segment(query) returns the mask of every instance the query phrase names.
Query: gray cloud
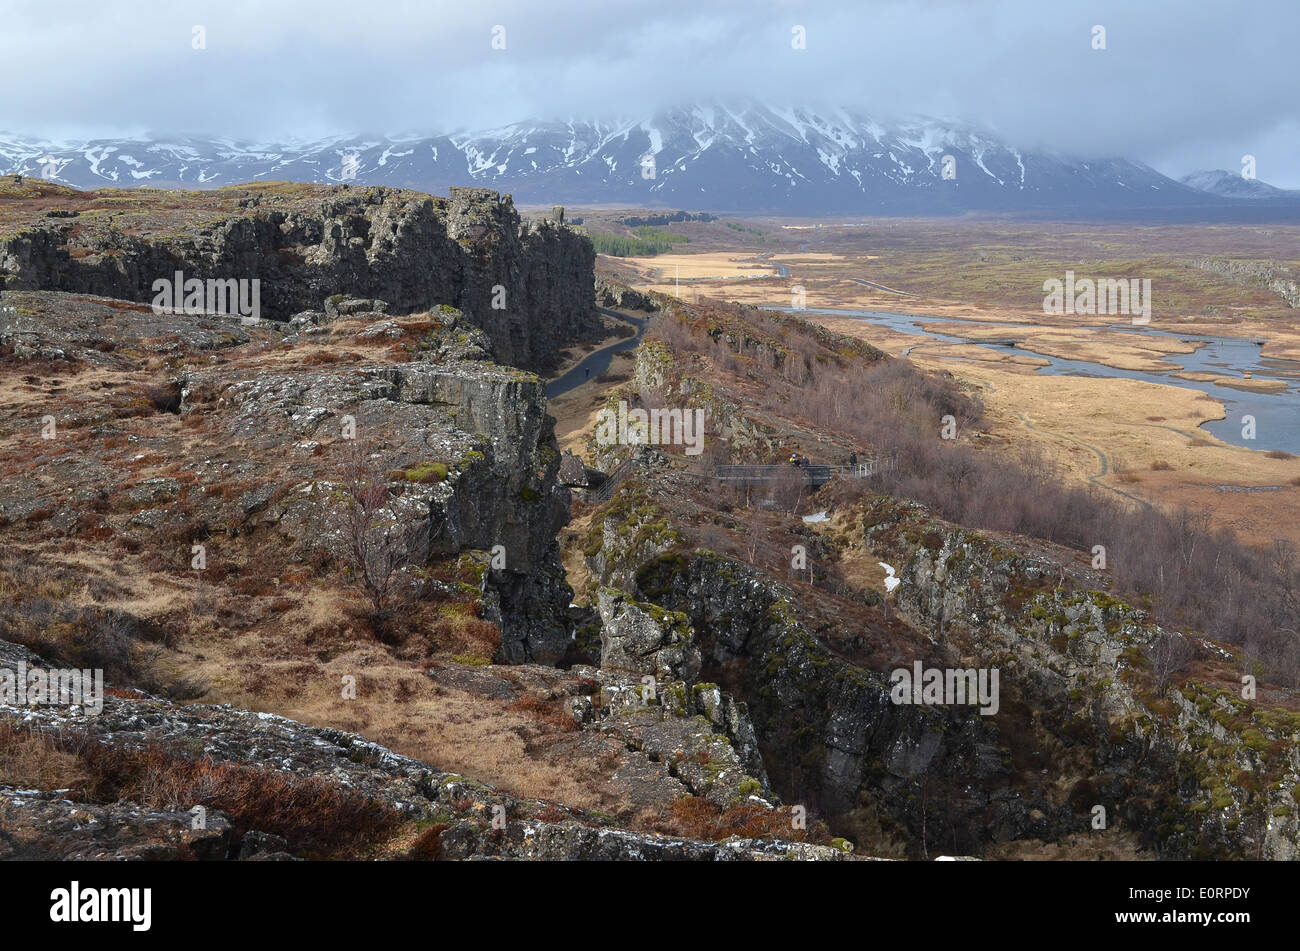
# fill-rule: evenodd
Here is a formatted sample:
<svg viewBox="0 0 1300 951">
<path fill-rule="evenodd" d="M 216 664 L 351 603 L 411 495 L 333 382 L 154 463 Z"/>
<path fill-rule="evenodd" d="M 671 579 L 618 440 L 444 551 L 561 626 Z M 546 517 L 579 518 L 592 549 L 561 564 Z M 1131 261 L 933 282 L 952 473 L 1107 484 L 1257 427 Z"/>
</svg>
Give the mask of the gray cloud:
<svg viewBox="0 0 1300 951">
<path fill-rule="evenodd" d="M 417 2 L 413 0 L 119 0 L 64 0 L 57 9 L 32 5 L 7 11 L 0 58 L 22 85 L 6 96 L 0 129 L 61 139 L 101 134 L 194 132 L 269 141 L 355 131 L 383 133 L 491 127 L 534 116 L 638 116 L 657 107 L 718 98 L 751 97 L 787 104 L 840 105 L 884 116 L 924 113 L 988 126 L 1014 143 L 1087 155 L 1119 154 L 1145 160 L 1171 175 L 1207 166 L 1239 170 L 1243 154 L 1255 154 L 1261 179 L 1300 188 L 1300 73 L 1294 65 L 1300 6 L 1287 0 L 1242 4 L 1223 0 L 1057 0 L 781 2 L 777 0 L 662 0 L 638 4 L 609 0 L 490 0 L 480 3 Z M 1107 50 L 1091 49 L 1093 26 L 1105 26 Z M 807 50 L 791 49 L 793 26 L 806 28 Z M 491 30 L 505 26 L 506 50 L 491 49 Z M 192 49 L 192 28 L 205 27 L 207 49 Z"/>
</svg>

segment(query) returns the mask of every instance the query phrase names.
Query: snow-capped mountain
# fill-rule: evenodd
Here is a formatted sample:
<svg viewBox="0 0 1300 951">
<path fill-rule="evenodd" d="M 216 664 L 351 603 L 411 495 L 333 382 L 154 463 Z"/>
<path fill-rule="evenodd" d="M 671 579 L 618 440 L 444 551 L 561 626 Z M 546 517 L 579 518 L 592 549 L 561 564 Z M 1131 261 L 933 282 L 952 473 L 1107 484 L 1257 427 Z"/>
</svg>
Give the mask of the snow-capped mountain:
<svg viewBox="0 0 1300 951">
<path fill-rule="evenodd" d="M 1179 179 L 1183 184 L 1203 192 L 1223 197 L 1256 200 L 1285 199 L 1300 199 L 1300 191 L 1282 189 L 1255 179 L 1246 178 L 1239 174 L 1221 170 L 1206 170 L 1192 173 Z"/>
<path fill-rule="evenodd" d="M 89 141 L 62 145 L 0 135 L 0 171 L 39 175 L 79 187 L 180 186 L 210 188 L 262 179 L 285 179 L 321 183 L 387 184 L 440 192 L 450 185 L 480 185 L 512 193 L 517 202 L 600 203 L 812 215 L 1169 207 L 1226 201 L 1166 177 L 1142 163 L 1121 158 L 1085 159 L 1020 149 L 961 124 L 919 119 L 888 124 L 844 109 L 814 111 L 750 103 L 701 105 L 623 121 L 522 122 L 495 129 L 426 136 L 344 137 L 289 145 L 257 145 L 224 139 L 198 137 Z"/>
</svg>

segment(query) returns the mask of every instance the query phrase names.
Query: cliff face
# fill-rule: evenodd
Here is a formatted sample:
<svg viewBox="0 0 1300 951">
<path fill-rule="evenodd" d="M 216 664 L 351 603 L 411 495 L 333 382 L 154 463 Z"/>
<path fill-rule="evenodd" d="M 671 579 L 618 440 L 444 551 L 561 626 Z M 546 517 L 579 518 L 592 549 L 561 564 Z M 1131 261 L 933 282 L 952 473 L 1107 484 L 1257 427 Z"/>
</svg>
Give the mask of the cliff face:
<svg viewBox="0 0 1300 951">
<path fill-rule="evenodd" d="M 933 708 L 894 705 L 886 676 L 854 666 L 831 653 L 799 620 L 794 593 L 746 565 L 705 551 L 690 558 L 668 553 L 643 564 L 637 575 L 638 595 L 687 615 L 706 660 L 705 675 L 729 670 L 731 679 L 726 685 L 744 699 L 773 784 L 787 800 L 806 804 L 832 819 L 832 826 L 862 841 L 895 835 L 919 843 L 926 834 L 930 841 L 961 852 L 978 851 L 985 839 L 991 799 L 987 787 L 999 785 L 1005 774 L 996 732 L 977 715 L 964 716 Z M 1005 819 L 1022 831 L 1034 825 L 1029 813 L 1037 803 L 1007 802 Z"/>
<path fill-rule="evenodd" d="M 889 665 L 1000 670 L 999 708 L 987 717 L 971 706 L 896 704 L 888 669 L 861 665 L 826 646 L 806 594 L 748 563 L 691 547 L 668 510 L 673 490 L 656 486 L 654 470 L 624 485 L 592 520 L 585 555 L 593 581 L 623 589 L 638 601 L 680 613 L 703 660 L 702 672 L 745 702 L 773 789 L 786 801 L 806 803 L 828 817 L 833 829 L 876 855 L 902 841 L 910 855 L 937 847 L 978 854 L 1016 841 L 1112 848 L 1125 840 L 1162 857 L 1292 859 L 1299 853 L 1300 714 L 1241 698 L 1240 661 L 1222 645 L 1161 629 L 1142 611 L 1098 589 L 1107 583 L 1049 548 L 1034 548 L 944 523 L 919 506 L 883 498 L 855 509 L 845 527 L 869 560 L 883 559 L 898 569 L 894 608 L 913 633 Z M 1194 662 L 1161 674 L 1155 648 L 1167 638 L 1187 639 Z"/>
<path fill-rule="evenodd" d="M 555 480 L 560 460 L 541 382 L 535 375 L 482 360 L 486 337 L 450 307 L 410 318 L 368 312 L 340 319 L 314 333 L 284 338 L 266 326 L 245 328 L 227 318 L 153 314 L 148 306 L 44 292 L 9 292 L 14 313 L 0 315 L 0 351 L 12 353 L 18 373 L 51 366 L 68 377 L 70 386 L 7 408 L 3 432 L 18 440 L 30 438 L 32 420 L 51 415 L 56 438 L 37 442 L 51 456 L 21 452 L 31 478 L 6 480 L 0 492 L 0 520 L 75 534 L 92 521 L 103 523 L 94 534 L 129 540 L 133 550 L 166 552 L 179 566 L 191 540 L 209 546 L 214 571 L 229 563 L 229 549 L 251 545 L 266 583 L 288 563 L 336 559 L 342 542 L 321 529 L 321 514 L 336 509 L 340 463 L 356 446 L 378 477 L 387 478 L 394 513 L 418 532 L 421 565 L 474 561 L 467 583 L 476 584 L 484 618 L 501 626 L 498 660 L 556 663 L 572 640 L 566 613 L 570 595 L 559 560 L 556 532 L 568 520 L 569 492 Z"/>
<path fill-rule="evenodd" d="M 0 288 L 73 291 L 144 302 L 154 300 L 153 282 L 183 272 L 185 278 L 260 280 L 261 317 L 284 321 L 302 310 L 320 309 L 325 299 L 344 294 L 386 300 L 394 313 L 412 313 L 440 303 L 456 307 L 488 335 L 497 362 L 540 369 L 552 363 L 561 349 L 599 327 L 592 303 L 595 253 L 586 236 L 551 219 L 522 221 L 510 198 L 486 189 L 452 188 L 449 199 L 387 188 L 288 186 L 283 184 L 205 194 L 149 191 L 128 199 L 97 193 L 73 193 L 60 217 L 29 213 L 20 201 L 5 206 L 0 224 Z"/>
<path fill-rule="evenodd" d="M 1300 714 L 1242 699 L 1241 662 L 1224 645 L 1164 630 L 1132 605 L 1073 580 L 1078 571 L 1049 555 L 1017 552 L 988 536 L 935 520 L 920 506 L 881 499 L 864 511 L 860 525 L 869 549 L 900 566 L 897 604 L 923 629 L 962 652 L 1003 668 L 1003 694 L 1031 707 L 1039 730 L 1058 739 L 1054 765 L 1062 778 L 1074 778 L 1064 817 L 1079 824 L 1087 810 L 1101 805 L 1111 827 L 1125 828 L 1164 857 L 1293 859 L 1300 855 L 1300 828 L 1294 816 L 1300 800 Z M 1186 641 L 1192 662 L 1161 672 L 1156 645 L 1167 637 Z"/>
<path fill-rule="evenodd" d="M 290 861 L 300 858 L 769 861 L 849 859 L 843 848 L 766 836 L 714 842 L 622 829 L 605 815 L 513 795 L 483 783 L 394 752 L 354 733 L 221 706 L 178 704 L 120 689 L 98 716 L 56 707 L 17 708 L 0 701 L 0 737 L 23 750 L 57 751 L 44 779 L 73 786 L 14 786 L 0 775 L 0 859 Z M 644 746 L 653 759 L 630 747 L 621 755 L 638 788 L 662 784 L 665 799 L 688 794 L 685 785 L 668 775 L 668 754 L 683 742 L 691 752 L 730 747 L 707 729 L 725 730 L 725 713 L 706 690 L 677 716 L 660 717 L 636 701 L 639 685 L 621 684 L 617 692 L 628 699 L 615 703 L 621 739 Z M 719 772 L 739 772 L 733 757 L 722 763 L 690 759 L 681 772 L 686 782 L 698 778 L 711 787 L 721 787 Z M 0 640 L 0 668 L 49 667 L 36 655 Z M 87 766 L 111 769 L 112 782 L 86 783 Z M 564 686 L 591 711 L 577 678 Z"/>
<path fill-rule="evenodd" d="M 435 485 L 397 483 L 392 490 L 402 501 L 406 517 L 422 524 L 426 561 L 499 548 L 501 565 L 484 570 L 482 584 L 487 618 L 501 625 L 502 635 L 498 658 L 509 663 L 560 661 L 570 640 L 565 612 L 569 594 L 558 559 L 556 532 L 568 519 L 568 491 L 555 482 L 559 458 L 541 384 L 535 377 L 489 364 L 468 361 L 433 367 L 417 364 L 357 367 L 347 374 L 262 372 L 239 380 L 220 370 L 182 374 L 183 412 L 217 410 L 231 415 L 231 431 L 244 439 L 266 440 L 266 447 L 286 438 L 306 442 L 332 439 L 345 414 L 355 419 L 359 438 L 381 440 L 391 467 L 398 473 L 428 457 L 447 461 L 447 476 Z M 292 538 L 295 547 L 312 549 L 316 500 L 332 491 L 327 481 L 303 483 L 304 491 L 260 512 L 259 521 Z M 291 432 L 281 431 L 279 420 L 288 421 Z"/>
</svg>

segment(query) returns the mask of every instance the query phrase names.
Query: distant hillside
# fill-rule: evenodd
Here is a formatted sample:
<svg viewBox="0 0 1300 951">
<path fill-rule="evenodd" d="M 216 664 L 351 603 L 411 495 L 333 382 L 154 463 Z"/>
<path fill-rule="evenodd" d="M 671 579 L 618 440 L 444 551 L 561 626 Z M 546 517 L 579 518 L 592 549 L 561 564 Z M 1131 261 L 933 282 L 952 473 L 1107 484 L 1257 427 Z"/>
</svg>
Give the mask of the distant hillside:
<svg viewBox="0 0 1300 951">
<path fill-rule="evenodd" d="M 1186 175 L 1180 179 L 1181 183 L 1204 193 L 1228 198 L 1254 200 L 1300 199 L 1300 191 L 1281 189 L 1258 180 L 1246 178 L 1241 175 L 1223 170 L 1203 170 Z"/>
<path fill-rule="evenodd" d="M 266 178 L 328 184 L 355 182 L 441 191 L 452 185 L 476 184 L 511 193 L 520 202 L 599 204 L 809 215 L 898 214 L 953 214 L 971 211 L 1047 214 L 1126 214 L 1138 209 L 1234 209 L 1237 197 L 1172 180 L 1130 156 L 1080 157 L 1022 148 L 972 126 L 928 118 L 886 122 L 846 108 L 821 111 L 749 103 L 702 104 L 610 121 L 593 118 L 521 122 L 494 129 L 413 136 L 340 136 L 309 143 L 258 144 L 203 137 L 102 140 L 58 144 L 0 134 L 0 174 L 16 172 L 86 188 L 108 185 L 212 188 Z M 1293 200 L 1287 193 L 1249 196 Z"/>
</svg>

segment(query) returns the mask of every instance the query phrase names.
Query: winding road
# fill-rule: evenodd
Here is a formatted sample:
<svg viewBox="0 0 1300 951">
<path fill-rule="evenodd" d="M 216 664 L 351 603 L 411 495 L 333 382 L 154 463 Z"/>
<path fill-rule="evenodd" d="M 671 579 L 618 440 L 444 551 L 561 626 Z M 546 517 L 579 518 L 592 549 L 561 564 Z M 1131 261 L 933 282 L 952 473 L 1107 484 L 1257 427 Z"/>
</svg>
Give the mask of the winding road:
<svg viewBox="0 0 1300 951">
<path fill-rule="evenodd" d="M 621 339 L 590 353 L 571 369 L 547 384 L 546 395 L 548 399 L 553 399 L 600 375 L 608 369 L 615 354 L 633 349 L 641 343 L 649 318 L 639 318 L 598 306 L 597 310 L 603 314 L 630 324 L 637 329 L 633 336 Z"/>
<path fill-rule="evenodd" d="M 917 295 L 891 288 L 887 286 L 871 281 L 865 279 L 855 278 L 847 278 L 849 282 L 910 298 L 917 298 Z"/>
</svg>

